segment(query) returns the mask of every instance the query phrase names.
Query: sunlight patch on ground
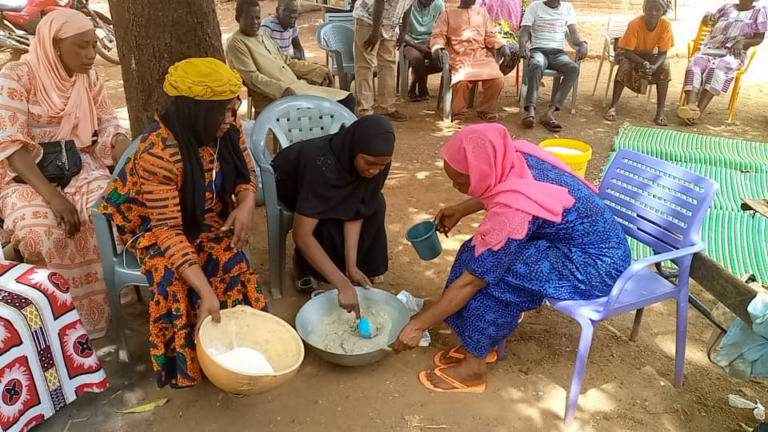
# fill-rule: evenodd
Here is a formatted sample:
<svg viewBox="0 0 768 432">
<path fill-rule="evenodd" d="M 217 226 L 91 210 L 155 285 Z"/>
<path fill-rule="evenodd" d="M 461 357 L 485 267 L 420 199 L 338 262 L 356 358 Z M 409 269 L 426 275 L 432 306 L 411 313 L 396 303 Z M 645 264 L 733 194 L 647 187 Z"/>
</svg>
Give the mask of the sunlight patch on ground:
<svg viewBox="0 0 768 432">
<path fill-rule="evenodd" d="M 674 361 L 676 349 L 676 336 L 675 331 L 668 332 L 670 333 L 660 335 L 655 338 L 655 343 L 672 362 Z M 702 346 L 702 349 L 692 349 L 690 341 L 686 350 L 686 362 L 689 367 L 692 362 L 699 366 L 706 367 L 711 364 L 706 354 L 706 348 Z"/>
<path fill-rule="evenodd" d="M 430 175 L 434 173 L 435 172 L 421 171 L 416 173 L 415 172 L 415 177 L 419 180 L 423 180 L 430 176 Z"/>
<path fill-rule="evenodd" d="M 130 124 L 128 112 L 127 107 L 124 107 L 120 108 L 116 108 L 115 110 L 119 121 L 121 126 L 126 128 L 130 128 Z"/>
</svg>

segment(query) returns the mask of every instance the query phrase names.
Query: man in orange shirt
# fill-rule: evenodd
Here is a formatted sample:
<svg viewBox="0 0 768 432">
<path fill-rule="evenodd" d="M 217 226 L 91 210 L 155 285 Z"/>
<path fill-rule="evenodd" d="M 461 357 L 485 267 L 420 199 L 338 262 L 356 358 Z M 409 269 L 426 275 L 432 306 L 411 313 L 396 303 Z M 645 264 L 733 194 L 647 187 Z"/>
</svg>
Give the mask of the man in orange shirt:
<svg viewBox="0 0 768 432">
<path fill-rule="evenodd" d="M 604 116 L 607 121 L 616 121 L 616 107 L 625 87 L 636 93 L 645 94 L 649 84 L 655 84 L 657 89 L 657 110 L 654 123 L 660 126 L 668 126 L 668 120 L 664 112 L 670 76 L 670 67 L 667 61 L 667 52 L 674 46 L 672 27 L 670 22 L 663 17 L 671 8 L 671 0 L 644 0 L 644 15 L 638 17 L 630 22 L 624 36 L 619 39 L 616 56 L 619 63 L 618 71 L 615 79 L 613 96 L 611 104 Z"/>
</svg>

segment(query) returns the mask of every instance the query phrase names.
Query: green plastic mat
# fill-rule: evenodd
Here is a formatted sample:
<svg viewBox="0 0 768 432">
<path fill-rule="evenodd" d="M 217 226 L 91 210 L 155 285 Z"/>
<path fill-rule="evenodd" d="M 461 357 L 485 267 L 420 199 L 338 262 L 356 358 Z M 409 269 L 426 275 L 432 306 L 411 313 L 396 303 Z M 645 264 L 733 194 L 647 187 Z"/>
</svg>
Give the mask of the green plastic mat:
<svg viewBox="0 0 768 432">
<path fill-rule="evenodd" d="M 625 125 L 619 131 L 615 139 L 614 150 L 625 148 L 633 150 L 656 157 L 662 160 L 731 169 L 742 172 L 768 173 L 768 144 L 685 133 L 676 131 L 652 128 L 643 128 Z"/>
<path fill-rule="evenodd" d="M 619 149 L 629 149 L 677 164 L 698 174 L 716 181 L 720 187 L 703 224 L 702 237 L 707 246 L 707 254 L 734 274 L 740 276 L 752 273 L 763 283 L 768 283 L 768 218 L 740 211 L 740 197 L 768 198 L 768 144 L 684 133 L 670 130 L 636 127 L 625 125 L 620 130 L 615 140 L 614 152 L 606 165 L 606 169 Z M 653 254 L 649 247 L 631 239 L 630 243 L 635 259 Z"/>
</svg>

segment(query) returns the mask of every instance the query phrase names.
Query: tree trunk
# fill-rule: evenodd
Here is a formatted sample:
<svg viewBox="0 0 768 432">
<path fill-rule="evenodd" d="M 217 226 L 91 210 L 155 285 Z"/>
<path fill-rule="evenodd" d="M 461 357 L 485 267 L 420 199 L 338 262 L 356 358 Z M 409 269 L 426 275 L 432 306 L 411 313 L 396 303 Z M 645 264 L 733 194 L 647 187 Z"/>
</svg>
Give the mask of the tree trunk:
<svg viewBox="0 0 768 432">
<path fill-rule="evenodd" d="M 111 15 L 113 19 L 122 71 L 125 94 L 133 137 L 139 136 L 151 122 L 155 115 L 166 106 L 168 99 L 162 88 L 168 67 L 181 60 L 192 57 L 212 57 L 224 60 L 220 27 L 217 16 L 215 0 L 109 0 Z"/>
</svg>

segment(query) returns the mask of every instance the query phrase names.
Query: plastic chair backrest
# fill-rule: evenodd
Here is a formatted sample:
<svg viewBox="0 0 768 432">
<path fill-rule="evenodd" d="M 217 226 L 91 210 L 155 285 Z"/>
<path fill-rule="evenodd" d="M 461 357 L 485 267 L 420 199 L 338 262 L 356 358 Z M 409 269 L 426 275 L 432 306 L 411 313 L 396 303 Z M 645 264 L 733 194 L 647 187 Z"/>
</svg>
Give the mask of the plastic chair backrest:
<svg viewBox="0 0 768 432">
<path fill-rule="evenodd" d="M 700 232 L 704 218 L 718 188 L 717 184 L 711 180 L 693 173 L 674 164 L 629 150 L 623 149 L 616 154 L 601 183 L 599 196 L 607 205 L 627 235 L 649 246 L 658 253 L 664 253 L 701 243 Z"/>
<path fill-rule="evenodd" d="M 317 41 L 320 48 L 327 51 L 337 51 L 341 53 L 344 65 L 354 65 L 354 53 L 353 49 L 354 37 L 354 29 L 352 26 L 338 22 L 328 22 L 318 27 L 317 34 Z"/>
<path fill-rule="evenodd" d="M 610 15 L 609 17 L 607 29 L 606 34 L 609 38 L 611 40 L 622 37 L 626 32 L 628 25 L 635 17 L 631 16 L 621 15 Z"/>
<path fill-rule="evenodd" d="M 274 179 L 274 172 L 271 165 L 272 157 L 267 148 L 267 134 L 271 131 L 280 143 L 280 149 L 287 147 L 297 142 L 326 135 L 337 132 L 343 126 L 347 126 L 355 121 L 356 117 L 342 105 L 329 99 L 317 96 L 298 95 L 282 98 L 269 104 L 260 114 L 255 123 L 251 134 L 250 151 L 260 169 L 266 205 L 270 207 L 277 206 L 277 197 Z"/>
<path fill-rule="evenodd" d="M 325 13 L 324 18 L 324 23 L 334 22 L 343 23 L 353 25 L 354 21 L 353 17 L 352 12 L 341 12 L 337 13 Z"/>
<path fill-rule="evenodd" d="M 691 54 L 698 52 L 700 49 L 701 45 L 711 32 L 713 27 L 706 24 L 702 21 L 699 26 L 696 37 L 693 41 L 693 45 L 692 49 Z"/>
</svg>

